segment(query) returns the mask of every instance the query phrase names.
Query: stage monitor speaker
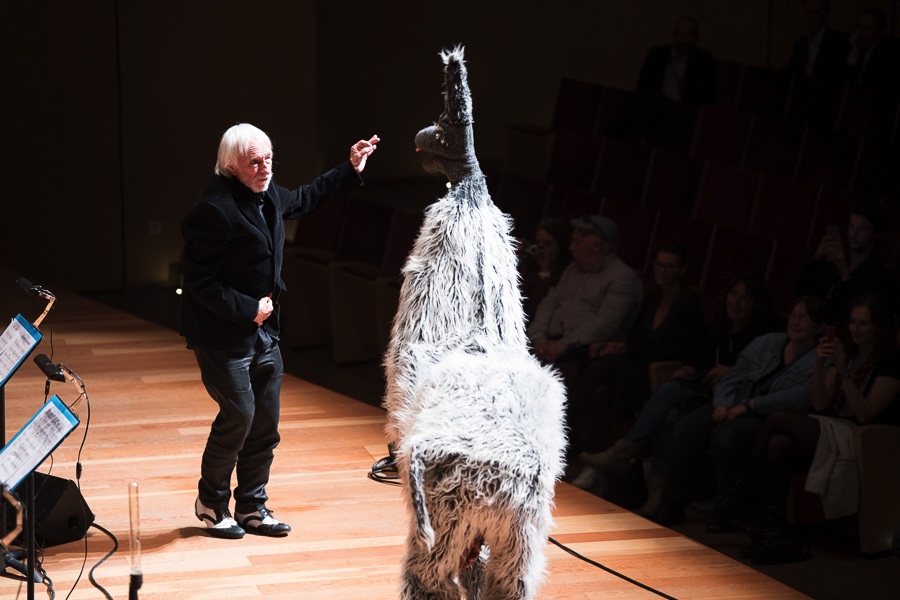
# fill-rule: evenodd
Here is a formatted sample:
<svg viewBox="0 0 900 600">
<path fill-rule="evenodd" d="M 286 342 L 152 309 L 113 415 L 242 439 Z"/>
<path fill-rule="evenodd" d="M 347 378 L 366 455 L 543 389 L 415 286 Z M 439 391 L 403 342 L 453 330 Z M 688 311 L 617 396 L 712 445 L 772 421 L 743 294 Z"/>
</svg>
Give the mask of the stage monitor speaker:
<svg viewBox="0 0 900 600">
<path fill-rule="evenodd" d="M 34 472 L 35 506 L 35 540 L 44 547 L 48 547 L 81 539 L 94 520 L 94 515 L 90 510 L 75 482 L 50 475 Z M 20 485 L 17 491 L 21 492 L 24 486 Z"/>
</svg>

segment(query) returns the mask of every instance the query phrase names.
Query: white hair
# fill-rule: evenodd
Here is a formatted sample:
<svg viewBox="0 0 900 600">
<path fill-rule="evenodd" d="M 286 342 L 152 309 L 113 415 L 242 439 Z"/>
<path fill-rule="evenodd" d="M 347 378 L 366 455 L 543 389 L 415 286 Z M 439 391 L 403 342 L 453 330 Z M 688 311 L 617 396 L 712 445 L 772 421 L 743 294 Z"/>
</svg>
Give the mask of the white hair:
<svg viewBox="0 0 900 600">
<path fill-rule="evenodd" d="M 256 143 L 271 150 L 272 144 L 267 134 L 258 128 L 248 123 L 240 123 L 231 127 L 223 134 L 219 146 L 217 160 L 214 173 L 228 177 L 232 176 L 231 169 L 237 162 L 239 157 L 247 154 L 251 144 Z"/>
</svg>

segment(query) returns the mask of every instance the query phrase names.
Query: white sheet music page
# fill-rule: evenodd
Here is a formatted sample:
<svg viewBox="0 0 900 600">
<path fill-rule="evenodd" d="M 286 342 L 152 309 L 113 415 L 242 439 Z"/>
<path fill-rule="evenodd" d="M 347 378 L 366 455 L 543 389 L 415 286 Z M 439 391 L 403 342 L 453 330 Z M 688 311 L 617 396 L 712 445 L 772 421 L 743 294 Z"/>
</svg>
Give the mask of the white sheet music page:
<svg viewBox="0 0 900 600">
<path fill-rule="evenodd" d="M 45 459 L 69 434 L 79 423 L 78 419 L 56 394 L 50 398 L 0 452 L 0 482 L 13 489 L 32 471 L 40 465 Z"/>
<path fill-rule="evenodd" d="M 4 385 L 22 362 L 34 348 L 42 338 L 41 332 L 21 315 L 17 315 L 6 329 L 0 336 L 0 386 Z"/>
</svg>

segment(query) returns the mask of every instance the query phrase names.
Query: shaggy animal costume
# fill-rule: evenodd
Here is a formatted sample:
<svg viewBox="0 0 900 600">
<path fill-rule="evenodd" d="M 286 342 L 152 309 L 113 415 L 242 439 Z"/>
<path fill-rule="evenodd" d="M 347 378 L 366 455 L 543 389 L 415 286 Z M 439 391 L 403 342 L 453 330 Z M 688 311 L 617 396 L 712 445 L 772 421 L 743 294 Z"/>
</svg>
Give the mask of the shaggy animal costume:
<svg viewBox="0 0 900 600">
<path fill-rule="evenodd" d="M 453 186 L 448 194 L 427 208 L 422 228 L 403 270 L 404 280 L 386 359 L 387 390 L 384 403 L 388 413 L 387 432 L 395 442 L 397 466 L 407 493 L 410 528 L 403 568 L 402 599 L 529 599 L 535 596 L 546 566 L 544 551 L 550 527 L 555 482 L 563 474 L 565 390 L 554 372 L 542 366 L 529 354 L 510 220 L 492 202 L 474 152 L 471 101 L 461 47 L 441 53 L 445 67 L 445 110 L 436 124 L 417 133 L 416 148 L 426 153 L 425 170 L 445 175 Z"/>
</svg>

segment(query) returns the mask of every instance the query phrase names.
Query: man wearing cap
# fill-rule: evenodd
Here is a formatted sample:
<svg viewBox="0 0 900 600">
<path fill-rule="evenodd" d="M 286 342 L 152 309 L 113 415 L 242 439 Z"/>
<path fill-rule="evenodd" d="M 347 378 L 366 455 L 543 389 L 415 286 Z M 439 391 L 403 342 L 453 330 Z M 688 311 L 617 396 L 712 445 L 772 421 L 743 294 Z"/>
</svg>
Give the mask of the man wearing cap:
<svg viewBox="0 0 900 600">
<path fill-rule="evenodd" d="M 619 258 L 615 251 L 617 227 L 613 221 L 599 214 L 571 220 L 573 231 L 570 247 L 572 262 L 563 273 L 557 286 L 551 289 L 540 304 L 527 332 L 535 354 L 542 362 L 555 364 L 570 390 L 589 360 L 588 347 L 592 342 L 625 340 L 635 319 L 642 300 L 643 288 L 639 275 Z"/>
</svg>

